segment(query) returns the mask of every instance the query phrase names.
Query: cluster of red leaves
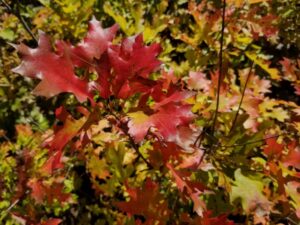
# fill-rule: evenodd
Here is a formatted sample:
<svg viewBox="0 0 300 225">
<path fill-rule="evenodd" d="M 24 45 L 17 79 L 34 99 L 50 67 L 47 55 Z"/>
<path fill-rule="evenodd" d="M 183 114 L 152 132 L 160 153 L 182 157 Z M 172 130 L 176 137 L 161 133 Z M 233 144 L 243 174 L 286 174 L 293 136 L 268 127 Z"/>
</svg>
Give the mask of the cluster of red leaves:
<svg viewBox="0 0 300 225">
<path fill-rule="evenodd" d="M 204 184 L 191 175 L 196 170 L 207 171 L 216 165 L 205 159 L 205 150 L 213 152 L 214 149 L 232 142 L 226 137 L 206 148 L 201 145 L 204 137 L 206 144 L 215 140 L 207 135 L 206 128 L 195 124 L 194 120 L 197 116 L 193 113 L 203 109 L 201 116 L 208 118 L 214 112 L 211 104 L 197 102 L 205 92 L 207 99 L 215 99 L 218 80 L 222 79 L 219 96 L 224 103 L 218 109 L 222 114 L 230 113 L 238 102 L 240 91 L 232 87 L 234 83 L 232 74 L 228 73 L 226 77 L 220 77 L 218 72 L 211 73 L 210 81 L 203 72 L 190 72 L 186 82 L 176 77 L 171 70 L 166 70 L 161 67 L 161 63 L 157 58 L 161 51 L 160 44 L 144 45 L 142 35 L 126 38 L 118 44 L 113 42 L 117 29 L 117 25 L 103 29 L 97 19 L 90 21 L 88 33 L 82 42 L 74 46 L 63 41 L 57 41 L 53 49 L 47 36 L 41 32 L 37 49 L 32 49 L 22 44 L 16 47 L 23 59 L 21 65 L 13 70 L 21 75 L 40 79 L 41 81 L 35 89 L 35 94 L 50 97 L 66 92 L 72 93 L 80 103 L 88 100 L 92 107 L 77 107 L 76 112 L 82 116 L 77 120 L 61 106 L 56 112 L 56 118 L 63 123 L 54 127 L 54 134 L 42 144 L 49 149 L 49 157 L 40 171 L 50 176 L 56 171 L 64 168 L 65 147 L 69 144 L 72 151 L 79 151 L 92 142 L 93 133 L 92 127 L 104 118 L 112 125 L 117 134 L 128 143 L 138 156 L 138 160 L 143 161 L 151 169 L 159 171 L 173 181 L 180 194 L 180 204 L 193 202 L 193 213 L 180 213 L 179 217 L 184 223 L 208 225 L 212 224 L 229 225 L 234 223 L 227 219 L 227 214 L 222 214 L 212 218 L 204 199 L 213 192 L 208 184 Z M 268 160 L 265 174 L 269 174 L 279 180 L 281 196 L 275 203 L 288 202 L 288 195 L 292 196 L 293 206 L 296 210 L 300 203 L 298 189 L 300 185 L 298 172 L 300 156 L 298 141 L 280 144 L 273 138 L 269 138 L 263 151 Z M 267 126 L 261 122 L 261 111 L 265 118 L 273 118 L 279 115 L 276 119 L 283 123 L 287 118 L 282 107 L 299 108 L 291 103 L 270 100 L 270 105 L 263 105 L 265 94 L 269 92 L 270 82 L 255 75 L 249 71 L 240 71 L 240 82 L 245 85 L 248 75 L 251 84 L 245 87 L 245 97 L 242 108 L 245 112 L 244 119 L 239 125 L 245 136 Z M 161 182 L 146 178 L 142 187 L 133 188 L 126 184 L 126 191 L 129 195 L 130 200 L 126 202 L 115 202 L 116 206 L 130 217 L 141 214 L 146 222 L 136 219 L 136 224 L 165 224 L 172 213 L 168 202 L 160 189 Z M 256 221 L 267 223 L 265 208 L 270 208 L 268 202 L 261 192 L 261 183 L 244 177 L 239 173 L 235 173 L 235 184 L 237 189 L 248 183 L 258 187 L 257 196 L 246 197 L 237 193 L 233 195 L 243 198 L 242 206 L 246 213 L 254 213 Z M 26 182 L 31 191 L 32 198 L 38 203 L 45 201 L 51 202 L 56 199 L 62 202 L 71 200 L 69 194 L 63 193 L 61 181 L 58 177 L 50 186 L 39 177 Z M 255 30 L 255 23 L 262 23 L 252 18 L 241 18 L 248 21 L 255 37 L 261 32 L 268 36 L 274 33 L 273 29 L 268 30 L 265 24 L 260 25 L 261 30 Z M 151 142 L 153 149 L 148 151 L 149 157 L 145 158 L 140 150 L 147 140 Z M 286 72 L 293 75 L 297 69 L 291 66 L 285 58 L 281 63 Z M 269 66 L 253 57 L 253 53 L 248 52 L 247 57 L 266 70 L 270 70 Z M 224 181 L 218 181 L 229 193 L 231 188 L 225 186 L 228 179 L 222 171 L 218 174 L 225 176 Z M 244 136 L 238 132 L 233 134 L 233 138 L 244 140 Z M 58 224 L 60 220 L 50 220 L 41 224 Z M 82 69 L 84 74 L 76 74 L 77 69 Z M 259 208 L 253 203 L 269 206 Z M 287 167 L 293 167 L 293 172 L 288 172 Z M 109 177 L 107 170 L 102 178 Z M 91 74 L 97 74 L 96 80 L 92 78 Z M 277 74 L 273 75 L 273 79 L 279 79 Z M 300 218 L 299 209 L 295 214 Z M 265 136 L 265 132 L 257 135 Z M 273 18 L 265 17 L 267 21 Z M 86 157 L 81 152 L 81 158 Z M 193 12 L 197 16 L 198 10 Z M 123 109 L 116 110 L 117 106 Z M 227 131 L 229 125 L 225 124 Z M 283 165 L 278 165 L 278 160 Z M 98 192 L 103 190 L 98 187 Z M 232 197 L 234 202 L 237 197 Z M 97 177 L 94 172 L 93 177 Z"/>
<path fill-rule="evenodd" d="M 42 150 L 38 147 L 37 147 L 32 143 L 38 141 L 40 145 L 39 137 L 34 134 L 29 126 L 21 125 L 16 126 L 18 140 L 22 143 L 22 149 L 19 156 L 15 159 L 17 180 L 15 189 L 11 191 L 12 197 L 12 205 L 9 207 L 12 208 L 16 205 L 24 200 L 28 200 L 28 196 L 35 201 L 36 205 L 45 205 L 46 203 L 50 205 L 57 201 L 61 202 L 62 204 L 72 202 L 70 193 L 66 193 L 64 189 L 64 176 L 53 176 L 49 178 L 49 172 L 44 170 L 47 163 L 42 167 L 38 167 L 34 158 L 40 153 L 36 152 Z M 36 225 L 56 225 L 60 224 L 62 220 L 57 218 L 40 219 L 40 215 L 35 211 L 33 203 L 26 206 L 26 215 L 16 210 L 12 210 L 11 215 L 15 220 L 21 224 Z M 8 190 L 2 189 L 3 193 Z M 24 146 L 21 140 L 25 141 Z"/>
<path fill-rule="evenodd" d="M 87 131 L 91 125 L 99 120 L 98 109 L 111 108 L 95 101 L 97 93 L 102 99 L 107 99 L 113 96 L 119 99 L 127 99 L 137 94 L 141 95 L 137 107 L 133 108 L 118 121 L 120 130 L 138 144 L 148 135 L 155 137 L 164 142 L 174 142 L 178 144 L 184 143 L 186 149 L 190 149 L 192 143 L 186 144 L 190 138 L 189 134 L 194 132 L 188 125 L 194 118 L 190 104 L 183 102 L 194 95 L 191 91 L 183 90 L 176 77 L 170 72 L 163 72 L 161 76 L 155 79 L 149 76 L 158 69 L 161 64 L 157 57 L 161 50 L 159 44 L 153 44 L 149 46 L 144 45 L 141 35 L 124 39 L 121 43 L 116 45 L 111 43 L 118 26 L 105 29 L 101 27 L 99 22 L 94 19 L 90 22 L 89 31 L 85 39 L 76 46 L 60 41 L 56 43 L 54 52 L 48 38 L 45 34 L 41 33 L 37 49 L 31 49 L 22 44 L 16 47 L 23 59 L 22 64 L 13 71 L 22 75 L 41 79 L 40 83 L 35 90 L 36 94 L 51 97 L 63 92 L 69 92 L 75 95 L 78 101 L 82 102 L 88 99 L 95 109 L 90 113 L 83 108 L 77 110 L 84 115 L 81 119 L 76 120 L 62 107 L 56 111 L 56 116 L 64 125 L 54 127 L 54 134 L 44 142 L 44 146 L 49 147 L 49 158 L 43 167 L 43 171 L 51 175 L 54 171 L 63 167 L 63 149 L 75 136 L 79 136 L 79 145 L 83 146 L 88 138 Z M 167 203 L 163 207 L 155 203 L 155 199 L 159 197 L 157 184 L 147 180 L 145 189 L 150 187 L 151 193 L 147 199 L 149 203 L 145 205 L 145 195 L 141 192 L 136 192 L 129 203 L 117 203 L 120 209 L 130 214 L 143 214 L 148 220 L 149 225 L 153 220 L 159 220 L 161 216 L 168 216 Z M 194 211 L 202 217 L 205 205 L 199 198 L 199 194 L 205 189 L 200 183 L 201 189 L 180 177 L 170 164 L 166 164 L 171 171 L 181 192 L 192 199 L 194 203 Z M 48 188 L 52 188 L 52 194 L 59 192 L 61 187 L 59 184 L 47 188 L 40 180 L 32 179 L 28 184 L 32 191 L 32 196 L 38 204 L 47 199 L 51 201 L 52 197 L 48 195 Z M 75 74 L 75 68 L 83 68 L 87 71 L 97 73 L 97 79 L 93 82 L 86 76 L 81 79 Z M 60 194 L 57 199 L 62 202 L 67 200 L 69 196 Z M 157 214 L 157 209 L 151 213 L 152 208 L 166 208 L 161 215 Z M 146 102 L 150 99 L 154 100 L 151 105 Z M 145 209 L 141 210 L 138 204 L 142 204 Z M 122 129 L 127 124 L 128 128 Z M 169 157 L 163 152 L 164 157 Z"/>
</svg>

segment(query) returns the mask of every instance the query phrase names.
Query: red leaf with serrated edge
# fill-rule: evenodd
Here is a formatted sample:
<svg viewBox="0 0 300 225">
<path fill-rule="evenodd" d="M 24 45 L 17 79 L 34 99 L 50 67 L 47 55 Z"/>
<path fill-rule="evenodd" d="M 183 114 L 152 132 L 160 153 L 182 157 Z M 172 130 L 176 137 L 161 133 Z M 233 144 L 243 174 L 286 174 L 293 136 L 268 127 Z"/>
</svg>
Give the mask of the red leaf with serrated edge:
<svg viewBox="0 0 300 225">
<path fill-rule="evenodd" d="M 31 150 L 27 148 L 26 148 L 21 151 L 20 159 L 22 159 L 21 162 L 18 163 L 15 169 L 16 169 L 17 176 L 18 178 L 15 188 L 14 193 L 12 199 L 12 201 L 17 201 L 21 198 L 26 194 L 26 183 L 28 179 L 28 171 L 32 168 L 33 158 L 34 157 Z"/>
<path fill-rule="evenodd" d="M 169 211 L 167 202 L 163 195 L 160 194 L 158 184 L 154 182 L 147 178 L 145 185 L 141 188 L 127 188 L 131 197 L 129 202 L 119 202 L 115 203 L 118 208 L 123 211 L 131 215 L 143 215 L 147 220 L 158 220 L 162 223 L 163 221 L 168 219 L 170 211 Z"/>
<path fill-rule="evenodd" d="M 171 164 L 167 163 L 166 165 L 169 170 L 170 170 L 174 178 L 178 188 L 181 192 L 186 192 L 189 197 L 190 197 L 194 204 L 194 210 L 198 215 L 202 217 L 205 210 L 206 209 L 205 202 L 203 201 L 199 198 L 199 194 L 203 192 L 205 188 L 205 186 L 200 183 L 198 183 L 196 184 L 189 181 L 188 181 L 186 177 L 183 180 L 183 177 L 181 177 L 179 172 L 174 169 Z"/>
<path fill-rule="evenodd" d="M 164 163 L 167 163 L 171 158 L 176 159 L 178 160 L 180 156 L 181 152 L 179 148 L 174 142 L 170 142 L 164 143 L 162 144 L 161 142 L 157 141 L 158 142 L 154 142 L 153 145 L 154 152 L 158 152 L 158 150 L 161 154 L 162 160 Z M 150 161 L 151 159 L 151 153 L 153 152 L 150 152 Z"/>
<path fill-rule="evenodd" d="M 44 173 L 49 175 L 53 173 L 54 170 L 64 168 L 64 163 L 62 161 L 62 150 L 57 150 L 59 151 L 53 151 L 49 152 L 49 156 L 47 160 L 41 168 L 41 170 L 40 171 Z"/>
<path fill-rule="evenodd" d="M 285 78 L 292 81 L 297 80 L 300 74 L 296 67 L 296 62 L 293 61 L 287 58 L 283 57 L 283 58 L 284 59 L 279 62 L 282 66 L 282 70 L 283 68 Z"/>
<path fill-rule="evenodd" d="M 56 51 L 52 51 L 48 38 L 42 33 L 40 34 L 39 45 L 35 50 L 23 45 L 16 46 L 17 50 L 22 54 L 23 60 L 20 66 L 14 69 L 13 71 L 25 76 L 34 78 L 38 78 L 42 80 L 35 90 L 36 94 L 51 97 L 60 93 L 65 92 L 73 93 L 80 102 L 82 102 L 88 99 L 94 104 L 92 90 L 98 90 L 101 97 L 106 98 L 112 95 L 125 99 L 133 94 L 144 92 L 148 93 L 157 82 L 149 80 L 149 74 L 157 70 L 162 63 L 156 58 L 161 51 L 161 48 L 159 44 L 144 45 L 142 35 L 128 38 L 123 40 L 121 44 L 116 45 L 112 45 L 112 41 L 119 26 L 115 25 L 109 28 L 103 29 L 100 22 L 93 18 L 89 24 L 89 30 L 83 41 L 74 46 L 63 41 L 56 41 Z M 86 75 L 83 80 L 78 78 L 74 71 L 74 67 L 81 67 L 86 69 L 86 72 L 93 71 L 98 74 L 98 80 L 89 83 Z"/>
<path fill-rule="evenodd" d="M 162 80 L 162 89 L 167 90 L 168 90 L 170 85 L 173 84 L 177 83 L 178 82 L 178 78 L 174 75 L 174 73 L 173 69 L 168 69 L 170 70 L 165 71 L 167 70 L 162 70 L 162 74 L 161 75 L 160 80 Z"/>
<path fill-rule="evenodd" d="M 63 221 L 60 219 L 56 218 L 53 218 L 49 219 L 40 223 L 39 225 L 58 225 Z"/>
<path fill-rule="evenodd" d="M 189 105 L 182 105 L 178 106 L 178 105 L 169 104 L 160 108 L 157 113 L 155 113 L 149 116 L 140 111 L 132 113 L 129 113 L 130 120 L 128 123 L 129 130 L 129 134 L 132 135 L 136 142 L 141 142 L 151 127 L 156 128 L 158 133 L 164 138 L 169 141 L 176 139 L 177 126 L 186 124 L 192 120 L 194 116 Z"/>
<path fill-rule="evenodd" d="M 23 61 L 17 68 L 13 69 L 13 71 L 27 77 L 42 79 L 38 86 L 34 90 L 35 94 L 47 97 L 51 97 L 59 94 L 65 92 L 69 92 L 74 94 L 78 100 L 78 101 L 82 102 L 89 98 L 93 103 L 93 97 L 91 93 L 91 85 L 85 81 L 81 80 L 75 75 L 74 71 L 74 67 L 68 54 L 62 51 L 59 55 L 54 53 L 51 49 L 51 45 L 48 38 L 44 33 L 40 33 L 40 37 L 39 40 L 37 49 L 32 49 L 22 44 L 15 47 L 22 56 Z"/>
<path fill-rule="evenodd" d="M 42 203 L 45 196 L 44 188 L 42 182 L 34 178 L 30 180 L 27 185 L 29 186 L 27 187 L 30 187 L 32 191 L 31 192 L 31 196 L 36 202 L 40 204 L 41 203 Z"/>
<path fill-rule="evenodd" d="M 286 186 L 285 184 L 285 189 L 288 195 L 292 200 L 292 205 L 294 206 L 296 215 L 300 219 L 300 187 L 300 183 L 296 181 L 289 181 L 291 182 L 287 182 Z"/>
<path fill-rule="evenodd" d="M 89 22 L 89 29 L 87 35 L 82 42 L 80 42 L 77 46 L 72 48 L 72 58 L 75 60 L 76 64 L 81 66 L 83 64 L 87 61 L 87 62 L 92 61 L 94 58 L 99 60 L 102 55 L 107 49 L 115 35 L 118 29 L 118 25 L 116 24 L 111 27 L 104 29 L 102 27 L 100 22 L 94 18 Z"/>
<path fill-rule="evenodd" d="M 102 56 L 100 60 L 98 61 L 98 65 L 95 69 L 98 75 L 97 83 L 100 84 L 95 87 L 99 90 L 100 96 L 107 99 L 112 93 L 111 92 L 110 84 L 111 82 L 110 77 L 111 79 L 111 68 L 107 52 L 105 52 Z"/>
<path fill-rule="evenodd" d="M 18 224 L 23 225 L 36 225 L 36 223 L 34 223 L 33 219 L 26 215 L 21 215 L 20 213 L 16 212 L 11 212 L 11 214 L 10 212 L 11 216 Z"/>
<path fill-rule="evenodd" d="M 198 169 L 204 156 L 204 151 L 199 149 L 197 149 L 191 154 L 187 154 L 183 157 L 182 162 L 183 163 L 180 163 L 179 167 L 182 168 Z"/>
<path fill-rule="evenodd" d="M 125 65 L 127 66 L 127 71 L 129 76 L 137 75 L 144 78 L 148 78 L 149 74 L 154 71 L 160 66 L 161 62 L 156 58 L 161 51 L 161 48 L 159 44 L 153 44 L 149 46 L 145 46 L 143 42 L 143 35 L 139 35 L 135 37 L 126 38 L 122 43 L 121 46 L 112 46 L 109 50 L 109 55 L 111 59 L 113 68 L 115 69 L 117 74 L 120 75 L 122 66 Z"/>
<path fill-rule="evenodd" d="M 34 178 L 29 181 L 27 185 L 31 188 L 31 196 L 38 204 L 42 204 L 45 199 L 51 204 L 52 202 L 53 204 L 54 199 L 57 199 L 61 204 L 68 201 L 71 201 L 71 195 L 68 193 L 64 193 L 63 188 L 64 190 L 63 178 L 58 179 L 51 184 L 47 184 L 40 181 L 35 178 Z"/>
<path fill-rule="evenodd" d="M 279 144 L 277 143 L 277 139 L 275 138 L 270 138 L 266 140 L 266 142 L 267 146 L 265 146 L 264 151 L 264 153 L 268 156 L 272 156 L 272 155 L 274 156 L 279 155 L 281 154 L 284 147 L 284 145 L 283 144 Z"/>
<path fill-rule="evenodd" d="M 157 70 L 161 63 L 156 57 L 161 52 L 161 48 L 159 44 L 153 44 L 149 46 L 145 46 L 143 43 L 143 39 L 142 35 L 137 35 L 139 36 L 127 38 L 123 41 L 121 45 L 112 45 L 108 50 L 109 59 L 112 66 L 114 70 L 115 76 L 112 87 L 115 95 L 121 98 L 126 98 L 130 88 L 130 84 L 126 81 L 130 80 L 136 77 L 148 78 L 149 74 Z"/>
<path fill-rule="evenodd" d="M 169 96 L 165 98 L 159 102 L 155 103 L 153 107 L 153 109 L 157 110 L 158 109 L 163 106 L 168 104 L 172 102 L 175 103 L 175 102 L 179 102 L 190 97 L 194 95 L 194 93 L 189 91 L 183 91 L 181 92 L 177 91 L 175 92 Z"/>
<path fill-rule="evenodd" d="M 227 85 L 225 81 L 224 83 L 224 79 L 225 77 L 223 72 L 222 77 L 220 77 L 220 75 L 219 71 L 215 71 L 210 74 L 211 78 L 211 83 L 212 87 L 219 87 L 218 86 L 218 82 L 220 78 L 221 80 L 220 93 L 221 95 L 226 93 L 227 91 L 228 93 L 228 83 Z M 213 88 L 210 89 L 210 94 L 211 96 L 215 96 L 216 93 L 214 92 Z"/>
<path fill-rule="evenodd" d="M 190 72 L 189 74 L 188 83 L 188 87 L 192 89 L 198 90 L 202 90 L 204 92 L 208 92 L 210 90 L 211 86 L 211 81 L 207 79 L 205 74 L 201 72 Z"/>
<path fill-rule="evenodd" d="M 294 84 L 295 94 L 300 96 L 300 85 L 296 84 Z"/>
<path fill-rule="evenodd" d="M 18 213 L 17 212 L 13 212 L 12 214 L 11 212 L 12 218 L 14 218 L 19 224 L 24 225 L 59 225 L 62 221 L 61 219 L 55 218 L 51 218 L 40 222 L 36 222 L 35 219 L 32 218 L 28 215 L 21 215 Z"/>
<path fill-rule="evenodd" d="M 200 130 L 198 129 L 194 129 L 189 126 L 179 126 L 177 130 L 177 134 L 176 136 L 175 143 L 187 152 L 194 152 L 195 148 L 194 144 L 197 139 L 198 135 L 199 137 Z"/>
<path fill-rule="evenodd" d="M 298 169 L 300 169 L 300 147 L 298 146 L 297 146 L 296 142 L 293 142 L 288 145 L 288 147 L 289 151 L 287 156 L 283 158 L 283 164 L 286 166 L 292 166 Z"/>
<path fill-rule="evenodd" d="M 44 145 L 48 145 L 51 150 L 62 150 L 65 145 L 74 137 L 76 136 L 83 126 L 87 120 L 87 118 L 83 117 L 77 120 L 74 119 L 63 107 L 59 107 L 56 111 L 56 116 L 62 123 L 63 121 L 63 125 L 58 125 L 54 127 L 55 131 L 55 134 L 44 142 Z"/>
</svg>

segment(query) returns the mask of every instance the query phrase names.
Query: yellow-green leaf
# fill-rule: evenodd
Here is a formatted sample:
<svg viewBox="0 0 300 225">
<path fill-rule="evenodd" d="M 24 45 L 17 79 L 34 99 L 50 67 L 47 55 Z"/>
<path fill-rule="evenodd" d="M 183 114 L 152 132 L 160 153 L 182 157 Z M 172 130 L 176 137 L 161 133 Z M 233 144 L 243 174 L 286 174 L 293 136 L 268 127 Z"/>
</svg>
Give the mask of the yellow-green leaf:
<svg viewBox="0 0 300 225">
<path fill-rule="evenodd" d="M 279 71 L 275 68 L 270 68 L 268 63 L 263 59 L 259 57 L 256 53 L 248 51 L 244 54 L 246 54 L 246 56 L 256 64 L 261 67 L 264 71 L 268 73 L 272 79 L 277 80 L 281 80 L 281 77 Z"/>
</svg>

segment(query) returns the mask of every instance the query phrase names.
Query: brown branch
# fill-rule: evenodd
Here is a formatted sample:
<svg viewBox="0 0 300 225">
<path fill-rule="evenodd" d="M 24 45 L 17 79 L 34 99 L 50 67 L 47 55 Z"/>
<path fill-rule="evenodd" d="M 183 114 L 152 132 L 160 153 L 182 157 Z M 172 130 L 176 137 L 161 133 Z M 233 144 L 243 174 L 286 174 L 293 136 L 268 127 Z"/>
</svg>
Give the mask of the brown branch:
<svg viewBox="0 0 300 225">
<path fill-rule="evenodd" d="M 27 23 L 23 17 L 20 12 L 20 5 L 19 1 L 15 1 L 17 2 L 17 7 L 15 11 L 5 0 L 1 0 L 1 1 L 6 8 L 9 13 L 11 13 L 17 17 L 21 23 L 24 28 L 27 32 L 37 44 L 38 42 L 38 40 L 31 30 Z"/>
<path fill-rule="evenodd" d="M 153 169 L 153 167 L 149 161 L 145 158 L 139 150 L 139 148 L 138 144 L 135 143 L 135 142 L 129 133 L 123 130 L 122 131 L 128 136 L 130 143 L 138 155 L 138 157 L 139 157 L 146 163 L 149 168 L 149 169 Z"/>
<path fill-rule="evenodd" d="M 247 142 L 243 144 L 239 144 L 227 145 L 214 145 L 215 147 L 228 148 L 232 148 L 240 146 L 244 146 L 257 143 L 262 142 L 269 139 L 276 138 L 287 134 L 278 134 L 280 135 L 276 135 L 268 137 L 261 139 L 256 140 Z"/>
<path fill-rule="evenodd" d="M 220 93 L 221 83 L 223 75 L 223 46 L 225 23 L 225 14 L 226 4 L 226 0 L 223 0 L 222 11 L 222 20 L 221 35 L 220 42 L 219 61 L 219 73 L 217 91 L 217 99 L 215 113 L 213 121 L 212 130 L 211 132 L 213 136 L 214 135 L 215 127 L 218 115 L 219 106 L 220 102 Z"/>
<path fill-rule="evenodd" d="M 232 124 L 231 129 L 230 127 L 229 135 L 232 132 L 238 117 L 239 112 L 241 108 L 241 107 L 244 97 L 246 89 L 247 86 L 250 79 L 251 73 L 253 68 L 254 62 L 252 61 L 250 69 L 245 82 L 244 88 L 242 93 L 241 100 L 240 100 L 238 108 L 233 121 Z"/>
<path fill-rule="evenodd" d="M 142 154 L 139 150 L 139 145 L 135 143 L 135 142 L 131 135 L 130 135 L 125 127 L 123 127 L 124 123 L 122 123 L 120 118 L 116 115 L 110 107 L 110 105 L 108 102 L 108 106 L 107 108 L 110 113 L 120 124 L 122 125 L 118 126 L 129 139 L 129 141 L 131 145 L 137 154 L 139 158 L 140 158 L 146 163 L 150 170 L 154 168 L 151 164 Z"/>
</svg>

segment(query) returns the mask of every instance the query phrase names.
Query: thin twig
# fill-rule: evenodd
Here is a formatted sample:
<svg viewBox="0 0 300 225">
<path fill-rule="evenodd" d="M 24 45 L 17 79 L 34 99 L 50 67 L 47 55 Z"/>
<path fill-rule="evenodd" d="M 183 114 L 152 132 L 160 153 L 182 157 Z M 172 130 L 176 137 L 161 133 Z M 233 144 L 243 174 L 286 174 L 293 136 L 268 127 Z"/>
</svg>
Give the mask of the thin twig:
<svg viewBox="0 0 300 225">
<path fill-rule="evenodd" d="M 7 142 L 11 142 L 12 141 L 8 138 L 10 137 L 7 137 L 5 133 L 1 133 L 0 136 L 1 137 L 3 137 Z"/>
<path fill-rule="evenodd" d="M 9 208 L 6 209 L 6 213 L 7 213 L 21 200 L 19 199 L 15 200 L 9 207 Z"/>
<path fill-rule="evenodd" d="M 250 69 L 246 79 L 244 87 L 241 98 L 239 104 L 238 108 L 236 112 L 235 116 L 230 129 L 229 134 L 232 132 L 237 120 L 241 107 L 245 94 L 246 89 L 249 81 L 250 79 L 251 73 L 253 68 L 254 62 L 252 61 Z"/>
<path fill-rule="evenodd" d="M 12 10 L 12 9 L 8 3 L 7 4 L 5 0 L 1 0 L 1 1 L 7 9 L 7 10 L 11 12 Z"/>
<path fill-rule="evenodd" d="M 15 11 L 5 0 L 1 0 L 1 1 L 6 8 L 8 12 L 9 12 L 15 15 L 19 20 L 24 28 L 27 32 L 37 44 L 38 42 L 38 40 L 31 30 L 27 23 L 23 17 L 20 12 L 20 5 L 19 1 L 15 1 L 17 2 L 17 8 Z"/>
<path fill-rule="evenodd" d="M 220 102 L 220 93 L 221 83 L 223 75 L 223 42 L 224 38 L 225 20 L 225 14 L 226 4 L 226 0 L 223 0 L 222 11 L 222 21 L 221 34 L 220 43 L 219 62 L 219 73 L 217 91 L 217 99 L 215 113 L 213 121 L 212 130 L 212 135 L 214 135 L 215 127 L 218 115 L 219 106 Z"/>
<path fill-rule="evenodd" d="M 141 158 L 147 165 L 150 169 L 153 169 L 153 167 L 149 161 L 145 158 L 139 150 L 139 148 L 138 143 L 137 145 L 132 137 L 124 127 L 122 127 L 122 123 L 120 118 L 112 111 L 114 110 L 111 110 L 109 102 L 108 104 L 109 108 L 108 106 L 107 108 L 111 114 L 113 116 L 117 119 L 120 124 L 121 122 L 121 126 L 118 127 L 123 131 L 123 132 L 129 139 L 131 145 L 137 154 L 139 158 Z"/>
<path fill-rule="evenodd" d="M 278 134 L 280 135 L 276 135 L 268 137 L 261 139 L 256 140 L 247 142 L 243 144 L 239 144 L 227 145 L 215 145 L 213 146 L 224 148 L 230 148 L 240 146 L 245 146 L 251 144 L 253 144 L 265 141 L 266 140 L 279 137 L 284 135 L 286 134 Z"/>
<path fill-rule="evenodd" d="M 138 155 L 147 165 L 150 169 L 153 169 L 153 167 L 150 163 L 142 154 L 139 150 L 139 146 L 136 144 L 134 140 L 129 133 L 123 130 L 123 131 L 129 138 L 131 144 L 134 149 Z"/>
<path fill-rule="evenodd" d="M 35 41 L 37 44 L 38 42 L 38 40 L 31 30 L 27 23 L 24 19 L 20 12 L 20 4 L 18 0 L 17 3 L 17 7 L 16 14 L 15 14 L 18 18 L 22 24 L 25 29 Z"/>
<path fill-rule="evenodd" d="M 200 147 L 202 143 L 202 141 L 204 137 L 205 130 L 208 128 L 204 127 L 203 129 L 197 137 L 194 143 L 193 144 L 194 147 L 196 147 L 198 141 L 199 142 L 198 147 Z"/>
</svg>

